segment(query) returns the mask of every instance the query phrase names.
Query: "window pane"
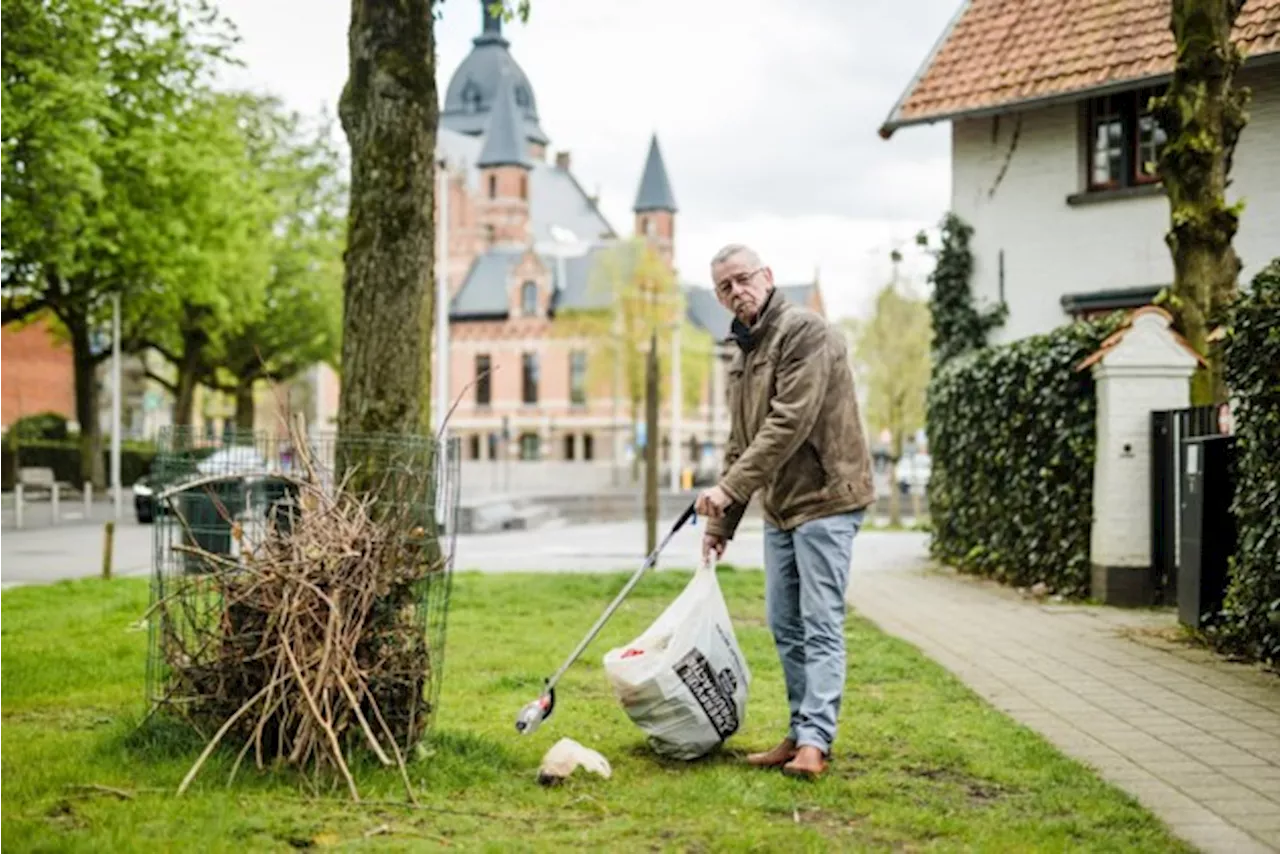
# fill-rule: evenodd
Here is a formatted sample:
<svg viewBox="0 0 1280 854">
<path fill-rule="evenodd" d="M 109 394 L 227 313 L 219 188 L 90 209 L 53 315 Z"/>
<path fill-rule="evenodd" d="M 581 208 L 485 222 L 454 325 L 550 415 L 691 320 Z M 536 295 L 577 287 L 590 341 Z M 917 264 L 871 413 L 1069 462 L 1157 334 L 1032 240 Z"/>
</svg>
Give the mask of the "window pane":
<svg viewBox="0 0 1280 854">
<path fill-rule="evenodd" d="M 491 363 L 489 354 L 479 354 L 475 357 L 476 395 L 476 404 L 482 406 L 488 406 L 491 402 L 491 386 L 489 373 Z"/>
<path fill-rule="evenodd" d="M 1123 131 L 1122 122 L 1117 118 L 1105 120 L 1100 119 L 1095 131 L 1095 140 L 1093 178 L 1094 182 L 1100 184 L 1119 182 L 1122 173 Z"/>
<path fill-rule="evenodd" d="M 586 396 L 586 353 L 582 351 L 573 351 L 570 355 L 570 403 L 577 405 L 585 404 Z"/>
<path fill-rule="evenodd" d="M 536 353 L 526 353 L 523 357 L 523 394 L 522 399 L 525 404 L 536 404 L 538 400 L 538 385 L 539 379 L 538 358 Z"/>
<path fill-rule="evenodd" d="M 1090 182 L 1092 186 L 1105 186 L 1119 184 L 1123 176 L 1124 128 L 1120 102 L 1114 97 L 1104 97 L 1093 100 L 1090 110 L 1091 167 Z"/>
</svg>

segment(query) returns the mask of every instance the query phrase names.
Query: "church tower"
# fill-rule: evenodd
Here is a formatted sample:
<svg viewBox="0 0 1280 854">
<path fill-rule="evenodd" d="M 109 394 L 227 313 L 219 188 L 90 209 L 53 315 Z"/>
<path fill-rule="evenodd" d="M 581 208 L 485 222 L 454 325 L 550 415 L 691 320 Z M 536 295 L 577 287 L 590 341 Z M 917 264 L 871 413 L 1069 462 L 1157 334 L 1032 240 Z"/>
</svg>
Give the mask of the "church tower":
<svg viewBox="0 0 1280 854">
<path fill-rule="evenodd" d="M 655 133 L 652 138 L 633 209 L 635 216 L 635 233 L 654 247 L 670 268 L 674 268 L 674 219 L 677 208 Z"/>
<path fill-rule="evenodd" d="M 510 76 L 504 74 L 501 79 L 497 97 L 490 114 L 483 145 L 477 164 L 480 174 L 482 200 L 479 209 L 479 222 L 486 233 L 490 244 L 527 244 L 529 237 L 529 188 L 532 163 L 523 134 Z"/>
</svg>

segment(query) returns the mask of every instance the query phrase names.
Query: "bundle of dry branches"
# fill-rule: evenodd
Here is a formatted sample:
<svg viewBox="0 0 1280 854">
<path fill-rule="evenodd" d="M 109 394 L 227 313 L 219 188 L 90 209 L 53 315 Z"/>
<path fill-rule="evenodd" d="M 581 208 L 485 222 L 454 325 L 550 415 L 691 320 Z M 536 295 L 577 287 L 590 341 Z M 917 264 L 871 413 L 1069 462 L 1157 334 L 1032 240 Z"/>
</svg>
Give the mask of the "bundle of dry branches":
<svg viewBox="0 0 1280 854">
<path fill-rule="evenodd" d="M 428 708 L 424 691 L 433 664 L 426 636 L 422 581 L 444 567 L 439 544 L 430 521 L 430 491 L 415 484 L 432 476 L 404 462 L 378 465 L 361 473 L 353 467 L 339 484 L 326 484 L 296 426 L 292 444 L 302 459 L 299 473 L 271 472 L 293 496 L 279 501 L 260 535 L 253 538 L 218 505 L 239 547 L 235 558 L 198 547 L 186 520 L 177 514 L 189 543 L 172 546 L 199 564 L 200 572 L 184 576 L 180 584 L 201 586 L 199 597 L 177 590 L 157 603 L 161 624 L 181 629 L 161 631 L 169 698 L 208 738 L 208 744 L 178 788 L 182 794 L 218 745 L 230 739 L 241 745 L 232 776 L 251 752 L 258 766 L 280 761 L 313 773 L 340 772 L 354 800 L 360 797 L 347 762 L 351 752 L 364 746 L 384 764 L 398 766 L 412 800 L 403 754 L 424 732 Z M 181 486 L 185 490 L 210 488 L 213 477 Z M 360 477 L 361 489 L 352 488 L 352 477 Z M 424 500 L 403 500 L 417 493 Z"/>
</svg>

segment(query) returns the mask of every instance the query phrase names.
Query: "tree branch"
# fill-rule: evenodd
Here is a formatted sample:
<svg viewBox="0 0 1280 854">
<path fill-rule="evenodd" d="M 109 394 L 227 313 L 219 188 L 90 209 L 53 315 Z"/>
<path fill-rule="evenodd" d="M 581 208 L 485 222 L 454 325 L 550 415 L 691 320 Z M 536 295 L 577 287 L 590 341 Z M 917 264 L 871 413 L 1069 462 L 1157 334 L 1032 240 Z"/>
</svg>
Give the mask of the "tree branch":
<svg viewBox="0 0 1280 854">
<path fill-rule="evenodd" d="M 177 384 L 155 373 L 149 368 L 144 368 L 144 375 L 149 379 L 156 382 L 171 393 L 177 394 Z"/>
<path fill-rule="evenodd" d="M 168 361 L 176 365 L 180 364 L 183 360 L 177 354 L 153 340 L 142 339 L 138 342 L 142 348 L 150 348 L 157 352 Z"/>
<path fill-rule="evenodd" d="M 18 322 L 48 307 L 45 299 L 38 299 L 16 306 L 7 303 L 3 308 L 1 325 L 6 326 L 11 323 Z"/>
</svg>

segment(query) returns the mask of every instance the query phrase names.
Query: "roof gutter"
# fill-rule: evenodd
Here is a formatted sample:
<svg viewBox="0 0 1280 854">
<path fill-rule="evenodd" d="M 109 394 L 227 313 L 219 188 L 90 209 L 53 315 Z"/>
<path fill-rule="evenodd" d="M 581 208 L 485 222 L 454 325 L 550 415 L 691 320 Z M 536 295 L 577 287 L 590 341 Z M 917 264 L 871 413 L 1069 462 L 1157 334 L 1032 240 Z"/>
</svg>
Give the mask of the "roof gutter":
<svg viewBox="0 0 1280 854">
<path fill-rule="evenodd" d="M 962 0 L 960 5 L 938 37 L 921 63 L 910 81 L 893 105 L 885 121 L 880 130 L 880 135 L 887 140 L 892 132 L 898 125 L 893 125 L 894 117 L 910 94 L 915 88 L 931 66 L 938 53 L 949 38 L 963 15 L 969 8 L 971 0 Z"/>
<path fill-rule="evenodd" d="M 1045 108 L 1058 105 L 1077 102 L 1088 97 L 1097 97 L 1145 86 L 1167 83 L 1172 79 L 1172 71 L 1161 74 L 1110 82 L 1098 86 L 1007 102 L 980 108 L 963 109 L 945 113 L 938 113 L 907 119 L 894 119 L 903 101 L 918 82 L 919 74 L 895 106 L 890 118 L 879 128 L 878 135 L 887 140 L 899 128 L 947 121 L 988 117 L 1037 108 Z M 1242 68 L 1263 67 L 1280 62 L 1280 50 L 1252 55 L 1244 60 Z"/>
</svg>

